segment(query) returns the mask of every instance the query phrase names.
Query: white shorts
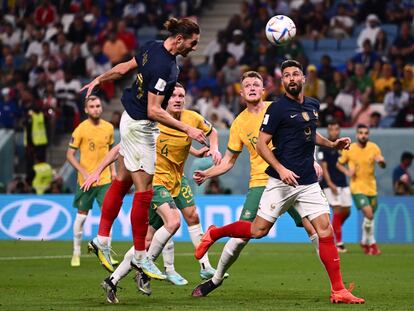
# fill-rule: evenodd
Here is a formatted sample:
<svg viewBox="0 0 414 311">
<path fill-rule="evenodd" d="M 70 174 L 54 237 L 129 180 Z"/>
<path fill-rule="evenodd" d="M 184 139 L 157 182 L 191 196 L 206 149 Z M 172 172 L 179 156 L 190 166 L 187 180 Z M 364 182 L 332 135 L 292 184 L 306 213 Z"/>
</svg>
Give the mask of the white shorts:
<svg viewBox="0 0 414 311">
<path fill-rule="evenodd" d="M 333 207 L 333 206 L 350 207 L 352 206 L 352 200 L 351 193 L 349 187 L 337 187 L 338 195 L 334 195 L 332 191 L 329 187 L 323 189 L 329 204 Z"/>
<path fill-rule="evenodd" d="M 156 143 L 159 132 L 156 122 L 148 120 L 135 120 L 130 117 L 126 111 L 124 111 L 120 121 L 120 133 L 121 143 L 120 153 L 124 158 L 125 167 L 132 172 L 142 170 L 151 175 L 155 175 L 156 149 Z"/>
<path fill-rule="evenodd" d="M 295 208 L 302 218 L 307 217 L 310 221 L 323 214 L 330 214 L 330 209 L 326 198 L 318 182 L 308 185 L 301 185 L 294 187 L 287 185 L 280 180 L 270 176 L 267 185 L 262 195 L 259 205 L 259 209 L 257 215 L 265 219 L 270 222 L 274 223 L 279 216 L 280 216 L 290 208 Z"/>
</svg>

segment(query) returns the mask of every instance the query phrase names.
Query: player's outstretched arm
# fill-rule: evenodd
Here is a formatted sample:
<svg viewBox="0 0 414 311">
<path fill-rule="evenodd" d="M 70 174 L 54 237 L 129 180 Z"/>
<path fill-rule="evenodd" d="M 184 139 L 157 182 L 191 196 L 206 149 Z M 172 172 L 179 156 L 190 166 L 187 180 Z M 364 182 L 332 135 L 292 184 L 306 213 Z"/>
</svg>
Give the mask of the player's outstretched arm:
<svg viewBox="0 0 414 311">
<path fill-rule="evenodd" d="M 284 183 L 295 187 L 298 185 L 297 178 L 300 178 L 300 176 L 296 175 L 293 171 L 286 169 L 276 158 L 271 150 L 268 145 L 272 139 L 272 135 L 266 132 L 260 131 L 256 147 L 257 153 L 270 165 L 277 171 L 281 179 Z"/>
<path fill-rule="evenodd" d="M 99 164 L 97 168 L 86 178 L 84 182 L 81 186 L 80 189 L 84 191 L 88 191 L 93 184 L 99 180 L 100 175 L 105 168 L 114 162 L 115 162 L 119 155 L 120 145 L 121 144 L 118 144 L 108 152 Z"/>
<path fill-rule="evenodd" d="M 86 88 L 87 92 L 86 97 L 90 96 L 92 92 L 95 87 L 99 87 L 100 84 L 106 81 L 110 81 L 119 79 L 122 77 L 131 70 L 132 70 L 138 67 L 138 65 L 136 62 L 135 58 L 132 58 L 132 59 L 126 62 L 120 63 L 101 75 L 97 77 L 88 84 L 82 87 L 80 91 L 81 92 L 83 92 Z"/>
<path fill-rule="evenodd" d="M 178 130 L 184 132 L 192 139 L 196 140 L 202 144 L 207 145 L 206 136 L 202 130 L 191 127 L 186 124 L 173 118 L 169 113 L 162 109 L 161 105 L 164 99 L 164 95 L 157 95 L 148 91 L 148 107 L 147 112 L 149 118 L 158 122 L 164 125 Z"/>
<path fill-rule="evenodd" d="M 345 150 L 349 149 L 349 147 L 351 143 L 351 138 L 347 137 L 340 138 L 333 142 L 329 140 L 323 136 L 318 132 L 316 134 L 316 143 L 317 145 L 335 149 L 337 150 L 341 150 L 345 149 Z"/>
<path fill-rule="evenodd" d="M 213 161 L 214 165 L 219 165 L 222 159 L 222 156 L 218 149 L 218 134 L 215 128 L 212 128 L 212 130 L 209 137 L 210 139 L 210 146 L 207 156 L 211 156 Z"/>
<path fill-rule="evenodd" d="M 234 153 L 228 150 L 227 150 L 224 156 L 219 165 L 213 166 L 210 168 L 206 170 L 202 171 L 198 170 L 194 171 L 193 178 L 195 182 L 199 185 L 203 183 L 206 180 L 213 177 L 219 176 L 225 173 L 231 169 L 234 165 L 238 157 L 239 153 Z"/>
</svg>

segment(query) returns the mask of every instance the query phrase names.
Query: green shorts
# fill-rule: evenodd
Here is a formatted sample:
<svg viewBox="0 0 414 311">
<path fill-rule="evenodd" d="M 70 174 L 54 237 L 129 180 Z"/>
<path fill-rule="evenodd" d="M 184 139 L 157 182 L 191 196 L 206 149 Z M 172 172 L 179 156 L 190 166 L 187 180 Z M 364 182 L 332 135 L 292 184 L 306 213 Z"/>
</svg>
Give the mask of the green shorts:
<svg viewBox="0 0 414 311">
<path fill-rule="evenodd" d="M 163 186 L 153 186 L 154 193 L 149 214 L 149 223 L 153 228 L 157 230 L 163 226 L 163 221 L 161 217 L 156 213 L 156 208 L 164 203 L 168 203 L 173 206 L 181 210 L 187 207 L 194 206 L 195 204 L 192 191 L 190 186 L 189 186 L 187 178 L 184 175 L 181 181 L 181 187 L 179 195 L 177 197 L 173 198 L 168 190 Z"/>
<path fill-rule="evenodd" d="M 258 210 L 259 204 L 262 194 L 266 187 L 262 186 L 260 187 L 253 187 L 249 188 L 246 198 L 239 220 L 243 220 L 251 222 L 255 219 Z M 299 214 L 294 208 L 290 208 L 287 212 L 291 216 L 295 223 L 296 227 L 303 227 L 302 220 Z"/>
<path fill-rule="evenodd" d="M 354 202 L 357 209 L 361 209 L 366 206 L 371 206 L 374 213 L 377 209 L 378 203 L 377 196 L 369 196 L 362 194 L 352 194 L 352 197 Z"/>
<path fill-rule="evenodd" d="M 101 208 L 106 193 L 110 185 L 110 183 L 107 184 L 90 188 L 89 190 L 85 192 L 81 190 L 79 184 L 77 184 L 76 191 L 73 204 L 74 207 L 81 211 L 88 211 L 92 209 L 95 198 L 100 208 Z"/>
</svg>

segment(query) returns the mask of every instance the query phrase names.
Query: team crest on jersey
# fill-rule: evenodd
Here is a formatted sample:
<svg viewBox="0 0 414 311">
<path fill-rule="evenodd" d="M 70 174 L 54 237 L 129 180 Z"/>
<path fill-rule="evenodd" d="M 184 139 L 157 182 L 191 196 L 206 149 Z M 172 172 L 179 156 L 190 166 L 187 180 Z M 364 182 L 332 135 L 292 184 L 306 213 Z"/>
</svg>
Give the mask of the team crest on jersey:
<svg viewBox="0 0 414 311">
<path fill-rule="evenodd" d="M 306 112 L 302 112 L 302 116 L 305 121 L 309 121 L 310 119 L 310 117 L 308 113 Z"/>
</svg>

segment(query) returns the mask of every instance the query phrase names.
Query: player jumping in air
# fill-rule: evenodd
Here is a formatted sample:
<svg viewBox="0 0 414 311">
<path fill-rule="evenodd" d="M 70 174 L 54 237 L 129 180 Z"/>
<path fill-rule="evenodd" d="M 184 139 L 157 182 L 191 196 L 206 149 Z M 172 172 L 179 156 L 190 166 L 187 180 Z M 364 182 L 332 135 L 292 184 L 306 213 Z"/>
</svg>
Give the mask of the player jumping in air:
<svg viewBox="0 0 414 311">
<path fill-rule="evenodd" d="M 150 41 L 142 46 L 135 57 L 128 61 L 117 65 L 82 88 L 87 90 L 87 96 L 103 82 L 121 78 L 131 71 L 137 69 L 136 79 L 132 87 L 124 90 L 121 100 L 125 109 L 120 122 L 121 147 L 120 152 L 119 171 L 116 179 L 108 190 L 103 204 L 98 236 L 89 242 L 89 249 L 97 255 L 102 264 L 108 271 L 113 272 L 113 265 L 110 258 L 110 249 L 108 245 L 110 230 L 122 204 L 122 200 L 130 187 L 129 179 L 132 177 L 136 192 L 135 191 L 131 212 L 131 218 L 132 232 L 135 250 L 131 263 L 134 268 L 141 269 L 152 278 L 165 279 L 165 277 L 146 254 L 145 245 L 145 238 L 148 226 L 148 213 L 153 195 L 152 184 L 155 169 L 156 147 L 156 138 L 159 133 L 157 122 L 186 133 L 189 137 L 206 144 L 204 131 L 196 129 L 175 119 L 163 109 L 167 104 L 176 84 L 179 71 L 176 62 L 176 55 L 186 56 L 196 49 L 200 35 L 199 26 L 191 20 L 185 18 L 178 20 L 171 17 L 164 25 L 170 34 L 165 41 Z"/>
<path fill-rule="evenodd" d="M 340 268 L 340 259 L 335 244 L 329 216 L 330 211 L 328 203 L 319 185 L 314 167 L 314 156 L 315 144 L 341 150 L 350 146 L 350 138 L 341 138 L 331 142 L 316 132 L 319 104 L 318 100 L 303 96 L 303 86 L 305 82 L 305 78 L 301 64 L 293 60 L 287 60 L 281 64 L 283 86 L 287 93 L 278 101 L 271 104 L 265 114 L 256 147 L 258 153 L 269 165 L 265 172 L 269 175 L 269 180 L 260 200 L 257 216 L 252 223 L 241 220 L 219 228 L 212 226 L 207 230 L 195 252 L 196 259 L 202 256 L 215 241 L 223 237 L 245 238 L 260 238 L 266 235 L 280 216 L 290 208 L 294 208 L 302 218 L 307 218 L 316 230 L 319 238 L 319 248 L 320 258 L 330 278 L 331 288 L 330 302 L 335 303 L 365 303 L 363 299 L 354 296 L 343 284 Z M 269 148 L 270 141 L 274 145 L 273 149 Z"/>
</svg>

